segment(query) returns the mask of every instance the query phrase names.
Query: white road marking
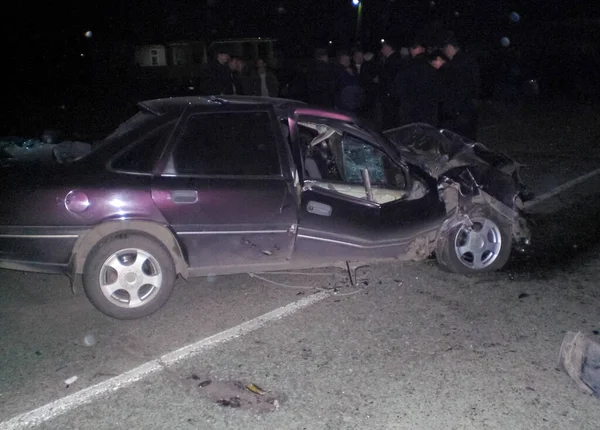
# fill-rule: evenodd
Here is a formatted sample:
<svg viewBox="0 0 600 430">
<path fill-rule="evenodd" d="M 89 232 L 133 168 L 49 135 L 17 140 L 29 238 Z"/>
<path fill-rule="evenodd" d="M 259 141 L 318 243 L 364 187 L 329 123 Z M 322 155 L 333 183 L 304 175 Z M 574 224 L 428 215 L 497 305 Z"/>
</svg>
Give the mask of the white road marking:
<svg viewBox="0 0 600 430">
<path fill-rule="evenodd" d="M 550 191 L 540 195 L 531 200 L 524 203 L 525 209 L 529 209 L 546 200 L 553 197 L 570 188 L 583 182 L 596 175 L 600 174 L 600 168 L 599 168 L 585 174 L 567 182 L 555 188 Z"/>
<path fill-rule="evenodd" d="M 269 312 L 239 325 L 169 353 L 163 355 L 157 359 L 145 363 L 127 372 L 94 385 L 30 411 L 17 416 L 7 421 L 0 423 L 0 430 L 14 430 L 28 428 L 42 423 L 90 402 L 100 397 L 128 386 L 146 377 L 159 372 L 170 366 L 199 354 L 217 345 L 242 336 L 258 329 L 270 322 L 283 318 L 320 301 L 330 296 L 330 292 L 320 292 Z"/>
</svg>

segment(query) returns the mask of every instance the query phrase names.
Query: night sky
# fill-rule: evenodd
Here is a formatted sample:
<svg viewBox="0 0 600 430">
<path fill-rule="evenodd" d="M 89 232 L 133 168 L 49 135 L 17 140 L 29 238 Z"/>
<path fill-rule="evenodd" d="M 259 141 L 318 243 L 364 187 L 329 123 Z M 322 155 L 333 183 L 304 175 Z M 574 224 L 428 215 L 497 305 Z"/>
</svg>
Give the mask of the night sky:
<svg viewBox="0 0 600 430">
<path fill-rule="evenodd" d="M 85 2 L 68 0 L 37 4 L 25 2 L 17 4 L 14 10 L 7 13 L 3 22 L 4 41 L 13 47 L 48 48 L 58 45 L 77 48 L 86 41 L 81 37 L 86 30 L 93 30 L 95 38 L 112 43 L 122 40 L 137 43 L 155 42 L 180 39 L 273 36 L 286 42 L 321 44 L 333 39 L 344 43 L 354 35 L 356 11 L 349 0 L 147 0 L 138 3 L 109 0 L 102 2 Z M 597 9 L 586 2 L 567 0 L 505 0 L 364 0 L 364 35 L 376 41 L 385 34 L 396 33 L 402 37 L 419 29 L 423 22 L 439 19 L 445 26 L 460 28 L 465 38 L 478 39 L 492 35 L 496 31 L 510 31 L 515 27 L 531 27 L 542 21 L 598 17 Z M 508 17 L 512 11 L 519 13 L 519 23 L 511 23 Z"/>
<path fill-rule="evenodd" d="M 77 67 L 85 62 L 92 50 L 104 51 L 127 44 L 132 45 L 203 39 L 207 41 L 224 38 L 249 37 L 276 37 L 287 56 L 305 56 L 316 47 L 329 46 L 333 50 L 352 47 L 356 42 L 355 37 L 357 10 L 349 0 L 147 0 L 136 3 L 108 0 L 101 2 L 86 2 L 71 0 L 59 0 L 52 2 L 34 3 L 26 2 L 18 3 L 5 13 L 2 28 L 5 51 L 14 62 L 8 71 L 18 78 L 61 62 Z M 454 30 L 466 45 L 479 45 L 479 49 L 500 49 L 501 38 L 508 37 L 512 47 L 531 41 L 530 32 L 547 22 L 594 20 L 600 26 L 598 9 L 587 2 L 563 0 L 363 0 L 363 21 L 361 38 L 365 49 L 376 50 L 380 38 L 393 39 L 406 46 L 414 35 L 425 28 L 433 27 Z M 565 31 L 565 41 L 575 36 L 572 31 Z M 510 20 L 512 12 L 518 13 L 518 20 Z M 93 32 L 90 39 L 83 35 L 88 31 Z M 555 31 L 552 37 L 564 37 Z"/>
</svg>

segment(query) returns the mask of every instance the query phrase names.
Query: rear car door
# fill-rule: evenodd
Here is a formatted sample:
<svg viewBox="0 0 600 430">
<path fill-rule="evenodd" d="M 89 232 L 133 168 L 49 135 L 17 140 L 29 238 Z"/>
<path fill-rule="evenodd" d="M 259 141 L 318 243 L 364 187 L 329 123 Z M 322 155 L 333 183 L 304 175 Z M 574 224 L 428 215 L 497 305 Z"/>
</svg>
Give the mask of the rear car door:
<svg viewBox="0 0 600 430">
<path fill-rule="evenodd" d="M 286 264 L 294 243 L 297 219 L 297 204 L 293 192 L 288 159 L 283 152 L 283 137 L 273 110 L 268 107 L 254 107 L 224 106 L 211 111 L 191 111 L 184 116 L 163 158 L 164 168 L 153 180 L 152 193 L 154 201 L 179 238 L 191 268 L 212 273 L 240 272 L 240 266 L 273 265 Z"/>
</svg>

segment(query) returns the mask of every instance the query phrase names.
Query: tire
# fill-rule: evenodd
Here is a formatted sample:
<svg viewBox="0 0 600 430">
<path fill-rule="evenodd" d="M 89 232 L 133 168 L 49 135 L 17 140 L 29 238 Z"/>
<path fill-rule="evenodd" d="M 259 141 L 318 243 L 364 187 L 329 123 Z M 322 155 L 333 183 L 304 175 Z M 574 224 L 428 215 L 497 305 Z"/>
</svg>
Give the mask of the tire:
<svg viewBox="0 0 600 430">
<path fill-rule="evenodd" d="M 108 316 L 118 319 L 134 319 L 146 317 L 159 310 L 169 299 L 174 289 L 176 274 L 175 265 L 171 256 L 162 243 L 151 237 L 140 233 L 124 232 L 102 240 L 92 248 L 84 264 L 83 277 L 83 285 L 86 296 L 98 310 Z"/>
<path fill-rule="evenodd" d="M 454 273 L 467 274 L 485 273 L 499 270 L 507 264 L 512 250 L 512 238 L 510 227 L 486 207 L 475 207 L 469 215 L 471 220 L 474 224 L 472 228 L 464 226 L 458 226 L 452 229 L 446 238 L 439 240 L 436 246 L 436 260 L 441 267 Z"/>
</svg>

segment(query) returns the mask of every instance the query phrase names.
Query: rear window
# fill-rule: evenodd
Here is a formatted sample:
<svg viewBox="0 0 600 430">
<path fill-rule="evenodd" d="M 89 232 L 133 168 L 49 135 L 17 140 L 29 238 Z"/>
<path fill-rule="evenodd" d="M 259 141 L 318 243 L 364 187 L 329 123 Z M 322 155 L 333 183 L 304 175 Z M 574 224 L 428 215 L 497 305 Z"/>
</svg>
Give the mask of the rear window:
<svg viewBox="0 0 600 430">
<path fill-rule="evenodd" d="M 277 123 L 272 120 L 269 112 L 255 111 L 253 112 L 226 112 L 199 114 L 190 116 L 183 127 L 182 131 L 172 155 L 173 166 L 176 173 L 182 175 L 220 175 L 265 176 L 281 175 L 281 171 L 278 153 L 275 127 Z"/>
<path fill-rule="evenodd" d="M 148 174 L 152 173 L 155 164 L 162 150 L 174 127 L 175 122 L 171 122 L 147 134 L 129 146 L 116 157 L 111 163 L 111 168 L 115 170 L 133 173 Z"/>
</svg>

